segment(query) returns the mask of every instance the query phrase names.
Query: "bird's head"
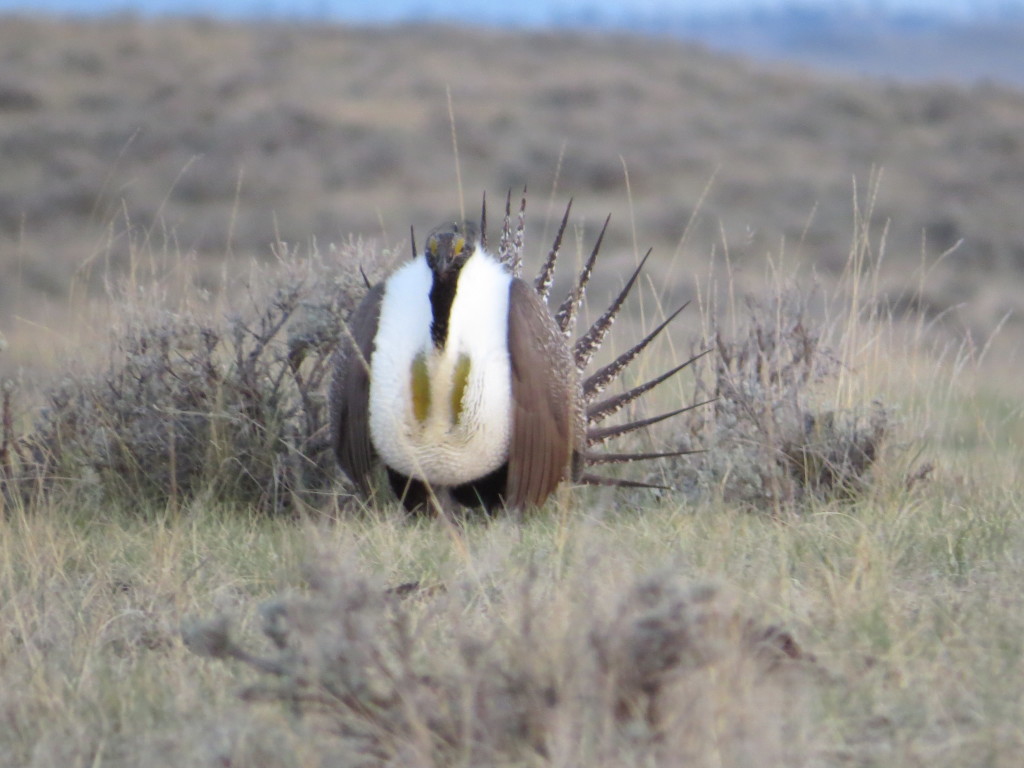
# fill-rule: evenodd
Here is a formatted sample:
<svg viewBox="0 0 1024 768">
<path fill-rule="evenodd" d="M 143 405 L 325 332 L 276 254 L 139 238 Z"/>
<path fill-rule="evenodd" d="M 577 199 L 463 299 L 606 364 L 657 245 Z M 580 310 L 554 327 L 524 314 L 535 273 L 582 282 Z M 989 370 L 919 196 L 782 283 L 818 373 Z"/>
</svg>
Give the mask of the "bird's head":
<svg viewBox="0 0 1024 768">
<path fill-rule="evenodd" d="M 425 245 L 425 254 L 428 265 L 436 276 L 443 281 L 453 279 L 476 250 L 478 237 L 476 227 L 470 223 L 448 222 L 434 229 L 427 237 Z"/>
</svg>

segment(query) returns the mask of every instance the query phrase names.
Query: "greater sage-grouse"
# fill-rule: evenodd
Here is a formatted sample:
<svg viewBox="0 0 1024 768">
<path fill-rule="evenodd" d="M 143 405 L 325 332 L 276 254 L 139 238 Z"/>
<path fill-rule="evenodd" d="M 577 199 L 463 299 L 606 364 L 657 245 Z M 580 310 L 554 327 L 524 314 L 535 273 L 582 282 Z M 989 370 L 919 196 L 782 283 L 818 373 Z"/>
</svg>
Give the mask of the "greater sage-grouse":
<svg viewBox="0 0 1024 768">
<path fill-rule="evenodd" d="M 508 198 L 497 255 L 486 250 L 486 202 L 479 227 L 463 222 L 445 223 L 428 234 L 423 254 L 417 254 L 413 236 L 412 260 L 372 287 L 350 318 L 337 353 L 330 397 L 332 439 L 339 464 L 364 497 L 369 495 L 377 462 L 385 467 L 391 488 L 408 510 L 448 509 L 452 501 L 470 507 L 518 510 L 542 504 L 561 482 L 658 488 L 653 484 L 591 474 L 590 466 L 672 456 L 680 453 L 601 453 L 591 447 L 687 411 L 695 405 L 613 426 L 598 425 L 694 361 L 699 355 L 628 391 L 602 399 L 600 394 L 685 306 L 678 309 L 636 344 L 594 373 L 584 374 L 643 268 L 648 252 L 608 308 L 576 342 L 572 341 L 578 312 L 608 224 L 607 219 L 570 293 L 553 314 L 546 303 L 571 206 L 570 202 L 543 267 L 532 284 L 520 278 L 525 206 L 524 196 L 514 232 Z"/>
</svg>

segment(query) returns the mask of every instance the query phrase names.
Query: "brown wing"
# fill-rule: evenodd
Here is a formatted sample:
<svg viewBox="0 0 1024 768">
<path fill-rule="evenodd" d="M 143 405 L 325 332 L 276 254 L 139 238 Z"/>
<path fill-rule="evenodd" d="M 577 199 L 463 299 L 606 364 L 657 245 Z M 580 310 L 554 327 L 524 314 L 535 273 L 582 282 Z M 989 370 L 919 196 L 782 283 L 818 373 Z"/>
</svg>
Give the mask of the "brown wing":
<svg viewBox="0 0 1024 768">
<path fill-rule="evenodd" d="M 368 366 L 373 352 L 383 293 L 383 283 L 371 288 L 349 319 L 347 330 L 343 330 L 341 341 L 334 362 L 334 373 L 330 393 L 331 432 L 336 456 L 340 466 L 365 496 L 370 493 L 370 475 L 376 458 L 371 444 L 368 419 L 370 378 Z"/>
<path fill-rule="evenodd" d="M 530 285 L 519 279 L 513 279 L 510 290 L 508 341 L 511 366 L 512 429 L 505 500 L 508 507 L 515 509 L 542 504 L 562 480 L 568 476 L 570 460 L 581 435 L 582 414 L 578 376 L 569 347 L 545 304 Z"/>
</svg>

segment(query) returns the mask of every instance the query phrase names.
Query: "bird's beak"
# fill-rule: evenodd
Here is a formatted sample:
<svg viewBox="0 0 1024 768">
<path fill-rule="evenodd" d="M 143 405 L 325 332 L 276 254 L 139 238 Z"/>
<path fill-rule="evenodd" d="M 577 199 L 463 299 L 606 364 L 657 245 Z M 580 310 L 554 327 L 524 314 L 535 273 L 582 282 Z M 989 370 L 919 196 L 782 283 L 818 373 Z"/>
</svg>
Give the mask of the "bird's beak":
<svg viewBox="0 0 1024 768">
<path fill-rule="evenodd" d="M 469 246 L 463 234 L 455 234 L 441 243 L 435 255 L 436 271 L 441 276 L 448 276 L 458 271 L 465 260 L 466 252 Z"/>
<path fill-rule="evenodd" d="M 436 266 L 435 268 L 438 275 L 443 277 L 449 275 L 454 269 L 454 257 L 452 249 L 444 247 L 439 250 L 435 260 Z"/>
</svg>

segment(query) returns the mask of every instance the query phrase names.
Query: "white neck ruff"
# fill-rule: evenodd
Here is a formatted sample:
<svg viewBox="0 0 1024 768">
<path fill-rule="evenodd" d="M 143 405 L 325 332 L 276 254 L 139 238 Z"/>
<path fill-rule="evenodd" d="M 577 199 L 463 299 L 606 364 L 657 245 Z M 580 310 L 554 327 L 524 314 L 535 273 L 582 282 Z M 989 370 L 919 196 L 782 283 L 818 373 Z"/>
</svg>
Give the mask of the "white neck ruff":
<svg viewBox="0 0 1024 768">
<path fill-rule="evenodd" d="M 448 487 L 476 480 L 507 462 L 511 428 L 511 385 L 508 346 L 508 316 L 511 275 L 493 256 L 479 249 L 462 266 L 450 312 L 447 337 L 444 348 L 436 349 L 430 335 L 432 312 L 429 296 L 433 275 L 422 254 L 398 270 L 386 281 L 372 359 L 369 407 L 371 442 L 387 466 L 407 476 Z M 421 354 L 428 374 L 430 399 L 425 420 L 419 421 L 413 411 L 412 376 L 414 362 Z M 451 412 L 457 362 L 464 355 L 470 363 L 459 419 Z"/>
</svg>

